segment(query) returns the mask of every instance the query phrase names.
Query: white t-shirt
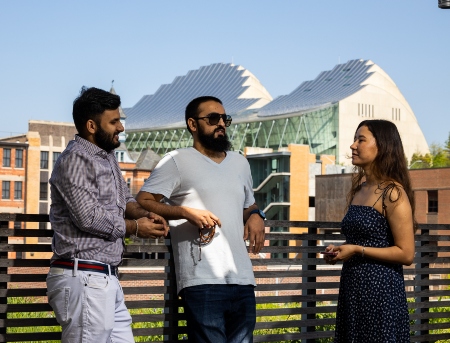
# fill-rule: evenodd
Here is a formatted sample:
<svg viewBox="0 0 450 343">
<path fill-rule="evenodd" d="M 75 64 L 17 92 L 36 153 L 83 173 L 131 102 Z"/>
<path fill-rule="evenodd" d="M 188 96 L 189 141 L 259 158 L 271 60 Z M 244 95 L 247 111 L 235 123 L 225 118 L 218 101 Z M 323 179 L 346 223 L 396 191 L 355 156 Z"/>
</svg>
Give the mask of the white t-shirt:
<svg viewBox="0 0 450 343">
<path fill-rule="evenodd" d="M 227 284 L 256 285 L 251 263 L 243 237 L 243 209 L 248 207 L 255 203 L 252 187 L 252 179 L 248 161 L 241 155 L 235 152 L 229 152 L 220 165 L 193 148 L 185 148 L 170 152 L 164 156 L 143 186 L 141 191 L 163 195 L 165 204 L 208 210 L 219 217 L 223 227 L 216 227 L 216 232 L 212 241 L 206 245 L 202 244 L 201 251 L 201 258 L 199 262 L 199 234 L 198 229 L 186 220 L 170 220 L 169 223 L 175 262 L 178 293 L 185 287 L 206 284 Z"/>
</svg>

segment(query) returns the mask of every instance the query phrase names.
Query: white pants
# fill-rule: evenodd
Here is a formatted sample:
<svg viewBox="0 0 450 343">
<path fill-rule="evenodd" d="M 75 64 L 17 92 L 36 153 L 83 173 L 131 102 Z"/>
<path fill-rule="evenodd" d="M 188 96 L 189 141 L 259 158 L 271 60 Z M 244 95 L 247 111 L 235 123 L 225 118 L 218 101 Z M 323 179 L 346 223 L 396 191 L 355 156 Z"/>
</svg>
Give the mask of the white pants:
<svg viewBox="0 0 450 343">
<path fill-rule="evenodd" d="M 123 291 L 116 276 L 97 272 L 65 269 L 52 266 L 47 276 L 47 291 L 48 301 L 55 313 L 57 321 L 62 327 L 62 343 L 134 343 L 131 325 L 132 319 L 125 305 Z"/>
</svg>

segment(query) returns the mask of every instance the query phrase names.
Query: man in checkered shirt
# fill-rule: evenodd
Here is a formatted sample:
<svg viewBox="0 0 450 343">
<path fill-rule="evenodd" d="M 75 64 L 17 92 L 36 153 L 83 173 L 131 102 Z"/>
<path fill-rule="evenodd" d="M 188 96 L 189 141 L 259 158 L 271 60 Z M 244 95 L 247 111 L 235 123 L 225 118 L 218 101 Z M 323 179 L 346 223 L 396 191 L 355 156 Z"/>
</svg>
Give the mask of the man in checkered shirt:
<svg viewBox="0 0 450 343">
<path fill-rule="evenodd" d="M 51 267 L 47 277 L 47 292 L 49 303 L 55 312 L 58 323 L 62 326 L 62 343 L 80 342 L 85 343 L 129 343 L 134 342 L 131 326 L 131 317 L 124 303 L 123 292 L 117 277 L 117 268 L 121 261 L 124 248 L 124 237 L 133 234 L 141 238 L 154 238 L 168 235 L 168 225 L 162 217 L 143 209 L 131 195 L 122 175 L 113 150 L 120 145 L 119 134 L 124 131 L 119 115 L 120 97 L 100 89 L 83 87 L 73 106 L 73 117 L 78 133 L 57 160 L 50 179 L 51 201 L 50 219 L 54 235 L 52 243 L 53 256 L 51 260 Z"/>
</svg>

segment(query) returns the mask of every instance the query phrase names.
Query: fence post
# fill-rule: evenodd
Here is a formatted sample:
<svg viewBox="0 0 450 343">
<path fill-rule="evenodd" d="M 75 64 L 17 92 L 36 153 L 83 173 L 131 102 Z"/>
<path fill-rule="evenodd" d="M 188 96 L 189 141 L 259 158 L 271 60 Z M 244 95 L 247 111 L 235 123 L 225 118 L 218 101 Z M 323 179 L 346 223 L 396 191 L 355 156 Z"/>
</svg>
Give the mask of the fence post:
<svg viewBox="0 0 450 343">
<path fill-rule="evenodd" d="M 0 337 L 6 337 L 6 329 L 7 309 L 7 282 L 0 282 L 0 292 L 3 294 L 0 298 L 0 306 L 5 309 L 0 312 L 0 322 L 5 324 L 0 326 Z M 8 243 L 8 235 L 0 235 L 0 244 L 6 246 Z M 4 261 L 8 259 L 8 251 L 0 251 L 0 259 L 4 260 Z M 7 275 L 8 267 L 6 266 L 0 266 L 0 275 Z"/>
<path fill-rule="evenodd" d="M 309 296 L 314 297 L 316 294 L 316 289 L 308 287 L 308 284 L 315 283 L 316 281 L 316 276 L 302 276 L 302 296 Z M 302 274 L 306 271 L 316 271 L 316 264 L 307 262 L 316 258 L 316 252 L 309 252 L 307 253 L 302 253 Z M 317 240 L 302 240 L 302 246 L 308 248 L 317 246 Z M 311 308 L 316 308 L 316 301 L 303 301 L 302 304 L 302 309 Z M 315 320 L 315 313 L 307 313 L 302 315 L 302 321 L 306 319 L 307 321 L 311 320 Z M 315 326 L 306 325 L 308 326 L 301 328 L 301 332 L 315 332 Z M 313 227 L 308 227 L 308 236 L 317 234 L 317 228 Z M 306 339 L 301 342 L 310 343 L 315 343 L 315 339 Z"/>
<path fill-rule="evenodd" d="M 178 311 L 177 300 L 178 298 L 176 286 L 175 269 L 173 257 L 173 252 L 170 239 L 170 233 L 168 239 L 164 240 L 168 248 L 169 252 L 165 253 L 165 257 L 168 261 L 168 266 L 165 267 L 166 278 L 164 281 L 167 291 L 164 295 L 165 304 L 164 311 L 164 342 L 174 342 L 178 341 L 178 335 L 177 331 L 178 325 Z"/>
<path fill-rule="evenodd" d="M 2 325 L 0 325 L 0 342 L 6 342 L 6 323 L 8 303 L 8 294 L 7 296 L 8 282 L 0 282 L 0 291 L 2 294 L 0 297 L 0 306 L 3 310 L 0 313 L 0 322 L 5 323 Z M 0 244 L 6 246 L 8 245 L 8 235 L 3 235 L 3 233 L 0 237 Z M 0 230 L 8 230 L 9 225 L 8 221 L 16 219 L 14 214 L 9 218 L 3 218 L 8 220 L 5 227 L 2 225 L 0 226 Z M 0 259 L 4 260 L 4 261 L 8 259 L 8 251 L 0 251 Z M 8 267 L 4 266 L 0 267 L 0 275 L 8 275 Z"/>
<path fill-rule="evenodd" d="M 422 272 L 425 268 L 429 269 L 429 262 L 423 262 L 423 259 L 431 257 L 429 251 L 421 251 L 419 255 L 420 255 L 420 263 L 416 264 L 416 268 L 419 272 L 416 277 L 420 283 L 415 287 L 415 292 L 418 294 L 429 291 L 429 286 L 430 274 L 428 273 L 426 274 Z M 415 298 L 415 303 L 429 302 L 429 297 L 420 296 Z M 421 236 L 428 235 L 430 234 L 430 230 L 428 228 L 424 228 L 424 224 L 420 226 Z M 414 334 L 421 336 L 428 335 L 429 333 L 428 325 L 426 330 L 420 329 Z M 429 307 L 421 308 L 416 308 L 416 313 L 420 314 L 429 313 Z M 431 244 L 429 240 L 425 241 L 421 240 L 417 241 L 418 245 L 422 248 Z M 429 323 L 428 314 L 424 319 L 422 315 L 420 320 L 418 320 L 421 325 L 426 325 Z M 425 280 L 429 280 L 425 285 L 421 282 Z"/>
</svg>

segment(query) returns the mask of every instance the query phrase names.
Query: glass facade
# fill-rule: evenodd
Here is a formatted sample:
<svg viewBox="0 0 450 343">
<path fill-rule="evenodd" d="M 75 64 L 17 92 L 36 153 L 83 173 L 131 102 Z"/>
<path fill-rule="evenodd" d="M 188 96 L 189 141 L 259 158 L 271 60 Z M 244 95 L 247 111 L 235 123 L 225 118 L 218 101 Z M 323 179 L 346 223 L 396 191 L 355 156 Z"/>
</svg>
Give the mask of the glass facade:
<svg viewBox="0 0 450 343">
<path fill-rule="evenodd" d="M 339 106 L 335 104 L 328 107 L 306 113 L 293 114 L 288 117 L 248 122 L 232 123 L 227 131 L 235 151 L 241 151 L 246 147 L 272 148 L 276 151 L 290 144 L 309 144 L 311 153 L 333 155 L 337 156 L 338 151 L 338 124 Z M 160 155 L 164 154 L 175 149 L 192 146 L 192 137 L 186 128 L 176 128 L 168 130 L 149 130 L 127 133 L 126 144 L 129 151 L 140 152 L 145 149 L 150 149 Z"/>
<path fill-rule="evenodd" d="M 281 152 L 272 154 L 250 155 L 247 156 L 250 165 L 253 181 L 253 185 L 255 200 L 259 207 L 266 212 L 266 218 L 272 220 L 289 220 L 289 213 L 290 201 L 289 194 L 290 172 L 290 152 Z M 271 246 L 288 246 L 288 240 L 270 240 Z M 271 227 L 269 232 L 288 232 L 288 227 Z M 272 258 L 287 258 L 287 254 L 281 253 L 271 253 Z"/>
</svg>

